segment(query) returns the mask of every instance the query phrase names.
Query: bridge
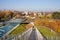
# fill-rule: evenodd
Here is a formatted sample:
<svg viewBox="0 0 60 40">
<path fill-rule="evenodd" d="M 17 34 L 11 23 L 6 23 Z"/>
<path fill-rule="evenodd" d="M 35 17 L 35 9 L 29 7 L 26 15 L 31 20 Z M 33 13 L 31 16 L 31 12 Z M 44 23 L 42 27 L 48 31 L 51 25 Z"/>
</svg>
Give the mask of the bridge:
<svg viewBox="0 0 60 40">
<path fill-rule="evenodd" d="M 46 40 L 41 34 L 38 30 L 37 28 L 32 28 L 31 26 L 31 28 L 24 32 L 24 33 L 16 35 L 9 37 L 6 39 L 5 38 L 2 40 Z"/>
<path fill-rule="evenodd" d="M 10 37 L 8 34 L 12 31 L 24 20 L 26 19 L 16 19 L 14 20 L 12 19 L 10 20 L 6 23 L 8 24 L 0 28 L 0 40 L 45 40 L 45 39 L 37 29 L 38 28 L 32 28 L 32 27 L 23 33 L 18 35 L 15 35 Z M 8 37 L 7 38 L 4 36 L 8 35 Z"/>
</svg>

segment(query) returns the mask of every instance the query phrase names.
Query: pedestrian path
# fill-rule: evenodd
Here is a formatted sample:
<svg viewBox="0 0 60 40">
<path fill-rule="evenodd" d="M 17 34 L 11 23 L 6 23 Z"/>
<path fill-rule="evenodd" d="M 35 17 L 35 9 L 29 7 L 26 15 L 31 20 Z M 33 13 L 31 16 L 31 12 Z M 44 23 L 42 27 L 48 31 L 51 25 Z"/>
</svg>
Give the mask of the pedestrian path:
<svg viewBox="0 0 60 40">
<path fill-rule="evenodd" d="M 33 29 L 30 36 L 28 40 L 36 40 L 36 34 L 34 29 Z"/>
<path fill-rule="evenodd" d="M 44 38 L 40 32 L 39 32 L 37 28 L 33 29 L 32 30 L 32 31 L 28 40 L 46 40 L 46 38 Z"/>
</svg>

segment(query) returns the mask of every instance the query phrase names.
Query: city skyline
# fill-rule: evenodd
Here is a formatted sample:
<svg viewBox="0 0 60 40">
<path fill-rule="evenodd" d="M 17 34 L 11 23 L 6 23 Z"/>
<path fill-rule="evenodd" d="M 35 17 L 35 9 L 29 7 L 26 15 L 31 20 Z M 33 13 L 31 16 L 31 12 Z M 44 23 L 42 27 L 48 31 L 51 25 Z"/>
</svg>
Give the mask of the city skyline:
<svg viewBox="0 0 60 40">
<path fill-rule="evenodd" d="M 40 11 L 60 11 L 60 7 L 59 3 L 60 5 L 60 0 L 0 0 L 0 10 L 3 9 L 10 9 L 23 11 L 37 11 L 35 10 Z"/>
</svg>

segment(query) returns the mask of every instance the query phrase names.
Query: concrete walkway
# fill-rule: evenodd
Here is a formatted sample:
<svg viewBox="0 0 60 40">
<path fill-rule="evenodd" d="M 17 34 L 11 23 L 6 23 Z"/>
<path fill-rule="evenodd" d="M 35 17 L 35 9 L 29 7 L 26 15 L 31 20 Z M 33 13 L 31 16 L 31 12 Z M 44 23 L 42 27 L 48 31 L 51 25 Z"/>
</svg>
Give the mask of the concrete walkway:
<svg viewBox="0 0 60 40">
<path fill-rule="evenodd" d="M 36 40 L 36 34 L 35 29 L 33 29 L 30 36 L 28 40 Z"/>
<path fill-rule="evenodd" d="M 38 30 L 39 29 L 36 28 L 32 29 L 32 31 L 28 40 L 46 40 L 41 34 Z"/>
</svg>

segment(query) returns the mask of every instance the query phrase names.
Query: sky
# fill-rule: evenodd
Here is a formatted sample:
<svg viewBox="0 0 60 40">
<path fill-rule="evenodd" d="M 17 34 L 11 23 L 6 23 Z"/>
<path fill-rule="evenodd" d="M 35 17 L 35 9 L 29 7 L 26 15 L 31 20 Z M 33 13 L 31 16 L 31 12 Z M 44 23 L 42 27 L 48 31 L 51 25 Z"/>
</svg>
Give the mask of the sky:
<svg viewBox="0 0 60 40">
<path fill-rule="evenodd" d="M 25 11 L 60 11 L 60 0 L 0 0 L 0 10 L 3 9 L 8 9 L 19 10 L 22 11 L 20 10 Z"/>
</svg>

